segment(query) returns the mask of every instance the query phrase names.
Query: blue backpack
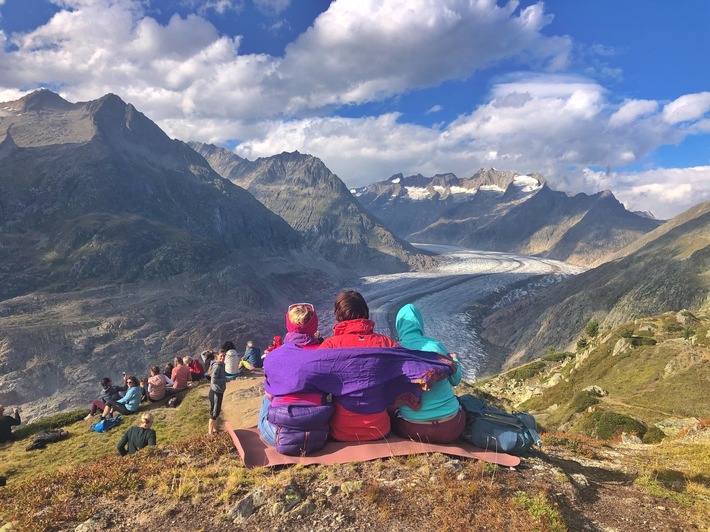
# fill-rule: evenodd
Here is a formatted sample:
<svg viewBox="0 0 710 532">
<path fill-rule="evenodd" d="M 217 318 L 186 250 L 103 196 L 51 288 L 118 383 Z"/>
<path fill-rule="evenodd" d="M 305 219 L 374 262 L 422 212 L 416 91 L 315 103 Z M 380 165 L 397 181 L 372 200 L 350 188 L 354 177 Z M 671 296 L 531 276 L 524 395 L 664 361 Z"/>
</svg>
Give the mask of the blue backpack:
<svg viewBox="0 0 710 532">
<path fill-rule="evenodd" d="M 99 421 L 90 427 L 90 430 L 101 433 L 105 432 L 109 430 L 120 423 L 122 418 L 122 414 L 117 414 L 116 416 L 107 418 Z"/>
<path fill-rule="evenodd" d="M 528 453 L 533 445 L 540 447 L 542 443 L 538 434 L 535 419 L 532 415 L 524 412 L 509 413 L 503 410 L 492 406 L 483 400 L 470 394 L 457 397 L 466 415 L 466 426 L 461 437 L 467 441 L 482 449 L 506 453 L 519 456 Z"/>
</svg>

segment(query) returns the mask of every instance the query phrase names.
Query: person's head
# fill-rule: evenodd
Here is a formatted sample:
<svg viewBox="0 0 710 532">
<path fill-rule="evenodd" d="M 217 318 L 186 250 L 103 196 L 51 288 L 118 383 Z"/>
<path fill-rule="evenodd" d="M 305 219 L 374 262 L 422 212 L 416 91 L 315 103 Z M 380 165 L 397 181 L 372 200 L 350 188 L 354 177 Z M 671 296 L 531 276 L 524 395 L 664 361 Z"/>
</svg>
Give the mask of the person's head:
<svg viewBox="0 0 710 532">
<path fill-rule="evenodd" d="M 369 308 L 363 297 L 359 292 L 352 290 L 347 290 L 340 293 L 335 300 L 334 309 L 335 320 L 339 322 L 357 319 L 369 319 Z"/>
<path fill-rule="evenodd" d="M 252 348 L 253 346 L 254 345 L 252 340 L 248 340 L 246 344 L 246 348 Z"/>
<path fill-rule="evenodd" d="M 101 379 L 100 383 L 103 389 L 107 389 L 111 386 L 112 382 L 110 378 L 106 377 L 105 377 Z"/>
<path fill-rule="evenodd" d="M 317 332 L 318 326 L 318 318 L 315 310 L 312 304 L 306 303 L 298 303 L 289 306 L 286 316 L 286 327 L 289 332 L 301 333 L 313 336 Z"/>
<path fill-rule="evenodd" d="M 225 352 L 231 350 L 236 350 L 236 348 L 233 342 L 229 341 L 225 341 L 221 347 L 222 350 L 223 348 Z"/>
<path fill-rule="evenodd" d="M 150 374 L 154 376 L 159 374 L 160 373 L 160 369 L 159 366 L 155 365 L 152 365 L 150 369 Z"/>
<path fill-rule="evenodd" d="M 139 386 L 139 381 L 137 377 L 132 375 L 130 375 L 126 377 L 126 382 L 129 387 Z"/>
<path fill-rule="evenodd" d="M 189 356 L 187 356 L 183 358 L 183 361 L 185 365 L 189 365 L 193 363 L 193 358 Z"/>
<path fill-rule="evenodd" d="M 180 357 L 174 357 L 173 361 L 173 365 L 175 366 L 179 366 L 183 365 L 183 359 Z"/>
<path fill-rule="evenodd" d="M 142 414 L 141 419 L 142 424 L 147 427 L 151 426 L 154 420 L 154 415 L 151 413 L 147 412 L 147 413 Z"/>
<path fill-rule="evenodd" d="M 217 354 L 215 358 L 217 361 L 221 361 L 222 362 L 225 360 L 226 352 L 224 349 L 220 349 Z"/>
</svg>

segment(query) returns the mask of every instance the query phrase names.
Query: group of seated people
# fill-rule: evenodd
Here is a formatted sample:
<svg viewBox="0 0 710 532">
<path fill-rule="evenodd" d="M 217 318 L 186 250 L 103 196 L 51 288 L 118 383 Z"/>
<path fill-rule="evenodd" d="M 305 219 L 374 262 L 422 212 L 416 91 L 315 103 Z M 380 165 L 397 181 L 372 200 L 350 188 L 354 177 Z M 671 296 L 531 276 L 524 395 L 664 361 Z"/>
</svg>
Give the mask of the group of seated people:
<svg viewBox="0 0 710 532">
<path fill-rule="evenodd" d="M 102 390 L 98 398 L 92 402 L 90 410 L 85 419 L 89 420 L 100 410 L 102 420 L 116 412 L 126 415 L 136 413 L 143 401 L 158 402 L 170 396 L 186 390 L 193 382 L 197 382 L 205 378 L 205 371 L 200 361 L 189 357 L 175 357 L 171 363 L 166 364 L 162 372 L 158 365 L 153 365 L 149 371 L 149 375 L 142 380 L 133 375 L 123 375 L 123 385 L 114 385 L 109 377 L 104 377 L 100 382 Z"/>
<path fill-rule="evenodd" d="M 349 290 L 339 293 L 334 305 L 335 323 L 333 337 L 322 339 L 318 333 L 318 316 L 312 304 L 304 303 L 291 305 L 286 314 L 286 333 L 283 346 L 271 350 L 264 359 L 264 395 L 258 425 L 263 440 L 284 454 L 303 455 L 320 450 L 329 438 L 339 441 L 368 441 L 384 438 L 392 431 L 404 437 L 434 443 L 450 443 L 460 436 L 465 426 L 465 416 L 452 388 L 461 381 L 461 368 L 456 357 L 438 340 L 424 335 L 423 319 L 419 310 L 411 303 L 401 308 L 396 319 L 399 342 L 374 331 L 374 322 L 369 319 L 369 309 L 360 292 Z"/>
</svg>

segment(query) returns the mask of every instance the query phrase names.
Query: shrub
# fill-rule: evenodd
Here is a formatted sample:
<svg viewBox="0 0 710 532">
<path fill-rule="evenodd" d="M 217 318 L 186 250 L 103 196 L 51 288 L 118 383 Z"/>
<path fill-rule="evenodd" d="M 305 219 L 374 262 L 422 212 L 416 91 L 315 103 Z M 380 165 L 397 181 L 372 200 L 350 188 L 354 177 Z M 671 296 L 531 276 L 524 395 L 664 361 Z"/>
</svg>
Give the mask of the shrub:
<svg viewBox="0 0 710 532">
<path fill-rule="evenodd" d="M 677 323 L 672 323 L 663 326 L 663 330 L 669 332 L 679 332 L 683 330 L 683 326 L 681 324 Z"/>
<path fill-rule="evenodd" d="M 642 439 L 643 443 L 649 444 L 653 444 L 661 442 L 666 436 L 664 432 L 659 428 L 655 426 L 651 426 L 644 435 Z"/>
<path fill-rule="evenodd" d="M 561 362 L 569 358 L 574 357 L 574 353 L 566 352 L 553 352 L 547 354 L 540 359 L 548 362 Z"/>
<path fill-rule="evenodd" d="M 647 430 L 644 424 L 629 416 L 609 411 L 598 411 L 591 414 L 589 422 L 591 422 L 593 435 L 599 438 L 607 440 L 613 439 L 620 436 L 622 432 L 631 433 L 635 433 L 642 439 Z"/>
<path fill-rule="evenodd" d="M 578 350 L 582 350 L 588 347 L 589 343 L 586 337 L 582 335 L 577 342 L 576 346 Z"/>
<path fill-rule="evenodd" d="M 599 403 L 600 401 L 596 395 L 588 391 L 584 391 L 574 396 L 574 397 L 570 403 L 570 407 L 574 413 L 578 413 L 586 411 L 590 407 Z"/>
<path fill-rule="evenodd" d="M 592 338 L 596 337 L 599 331 L 599 322 L 595 319 L 593 319 L 589 321 L 585 327 L 585 333 L 591 338 Z"/>
<path fill-rule="evenodd" d="M 634 334 L 633 328 L 626 328 L 622 331 L 621 336 L 623 338 L 630 338 L 633 336 L 633 332 Z"/>
<path fill-rule="evenodd" d="M 649 337 L 644 337 L 634 336 L 630 338 L 631 342 L 631 345 L 635 347 L 644 346 L 653 346 L 658 342 L 654 339 Z"/>
<path fill-rule="evenodd" d="M 513 380 L 526 380 L 535 376 L 545 369 L 545 362 L 538 360 L 517 368 L 512 369 L 505 374 L 507 377 Z"/>
</svg>

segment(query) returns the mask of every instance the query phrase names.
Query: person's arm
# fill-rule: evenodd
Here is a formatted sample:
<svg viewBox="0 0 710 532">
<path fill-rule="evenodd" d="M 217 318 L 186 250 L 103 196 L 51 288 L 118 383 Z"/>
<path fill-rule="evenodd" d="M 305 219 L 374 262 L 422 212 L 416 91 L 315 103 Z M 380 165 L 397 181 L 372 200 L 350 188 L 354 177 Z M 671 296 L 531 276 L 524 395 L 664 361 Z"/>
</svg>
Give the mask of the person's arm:
<svg viewBox="0 0 710 532">
<path fill-rule="evenodd" d="M 458 359 L 458 356 L 454 353 L 450 353 L 449 356 L 453 359 L 457 366 L 456 370 L 448 379 L 452 386 L 456 386 L 460 383 L 462 376 L 462 371 L 461 364 Z"/>
<path fill-rule="evenodd" d="M 15 407 L 13 410 L 14 417 L 12 423 L 11 421 L 11 426 L 20 425 L 21 423 L 21 419 L 19 414 L 19 410 Z"/>
<path fill-rule="evenodd" d="M 128 442 L 128 431 L 124 432 L 122 436 L 117 445 L 117 449 L 120 455 L 123 456 L 127 455 L 128 453 L 126 446 Z"/>
</svg>

